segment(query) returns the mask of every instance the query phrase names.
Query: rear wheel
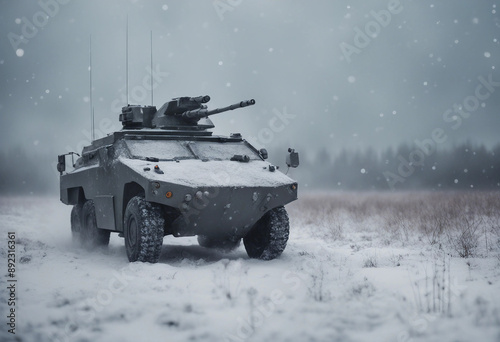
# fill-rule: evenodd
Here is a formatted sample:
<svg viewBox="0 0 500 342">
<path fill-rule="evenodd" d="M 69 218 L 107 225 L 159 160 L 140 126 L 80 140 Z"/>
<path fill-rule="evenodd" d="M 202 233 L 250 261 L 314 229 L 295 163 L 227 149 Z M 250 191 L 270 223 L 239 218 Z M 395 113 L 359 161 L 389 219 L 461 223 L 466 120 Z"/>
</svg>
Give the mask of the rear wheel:
<svg viewBox="0 0 500 342">
<path fill-rule="evenodd" d="M 154 263 L 158 262 L 161 251 L 161 247 L 163 242 L 165 221 L 162 209 L 160 205 L 146 201 L 143 197 L 137 196 L 131 199 L 128 204 L 125 212 L 124 223 L 124 233 L 126 250 L 129 261 L 133 262 L 137 261 Z"/>
<path fill-rule="evenodd" d="M 99 246 L 105 246 L 109 244 L 110 234 L 110 230 L 99 229 L 97 226 L 95 210 L 94 202 L 91 200 L 87 200 L 84 204 L 82 208 L 82 223 L 80 233 L 80 239 L 83 246 L 89 249 Z"/>
<path fill-rule="evenodd" d="M 248 234 L 243 239 L 246 251 L 249 257 L 264 260 L 271 260 L 281 255 L 285 248 L 289 235 L 289 221 L 287 213 L 284 207 L 281 206 L 268 211 L 252 228 Z"/>
<path fill-rule="evenodd" d="M 201 235 L 199 235 L 197 239 L 200 246 L 207 248 L 211 248 L 220 250 L 224 252 L 230 252 L 234 250 L 240 246 L 241 240 L 242 239 L 238 239 L 237 238 L 235 242 L 234 239 L 227 238 L 229 239 L 221 239 L 223 240 L 214 239 Z"/>
<path fill-rule="evenodd" d="M 81 245 L 82 241 L 81 242 L 82 218 L 82 210 L 83 204 L 81 203 L 77 203 L 79 204 L 74 205 L 71 212 L 71 227 L 72 239 L 73 243 L 80 245 Z"/>
</svg>

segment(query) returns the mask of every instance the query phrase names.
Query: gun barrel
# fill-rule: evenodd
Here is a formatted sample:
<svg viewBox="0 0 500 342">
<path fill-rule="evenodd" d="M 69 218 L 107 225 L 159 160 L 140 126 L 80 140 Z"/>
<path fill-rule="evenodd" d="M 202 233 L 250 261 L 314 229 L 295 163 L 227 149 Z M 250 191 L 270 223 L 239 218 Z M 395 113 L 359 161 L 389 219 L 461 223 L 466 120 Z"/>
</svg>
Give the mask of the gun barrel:
<svg viewBox="0 0 500 342">
<path fill-rule="evenodd" d="M 210 101 L 210 96 L 206 95 L 205 96 L 191 97 L 190 100 L 194 102 L 200 103 L 206 103 Z"/>
<path fill-rule="evenodd" d="M 227 111 L 245 107 L 250 106 L 255 104 L 255 99 L 250 99 L 252 100 L 243 101 L 226 107 L 213 109 L 214 110 L 203 109 L 199 109 L 187 111 L 182 114 L 182 117 L 193 120 L 198 120 L 205 117 Z"/>
</svg>

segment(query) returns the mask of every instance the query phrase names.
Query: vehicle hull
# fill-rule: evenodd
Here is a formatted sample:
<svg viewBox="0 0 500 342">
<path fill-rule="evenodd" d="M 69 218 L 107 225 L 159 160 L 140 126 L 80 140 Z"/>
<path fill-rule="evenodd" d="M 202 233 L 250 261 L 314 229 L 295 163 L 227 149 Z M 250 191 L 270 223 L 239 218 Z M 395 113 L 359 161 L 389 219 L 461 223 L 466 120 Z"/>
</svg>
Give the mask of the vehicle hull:
<svg viewBox="0 0 500 342">
<path fill-rule="evenodd" d="M 297 183 L 279 171 L 270 172 L 267 162 L 261 160 L 244 163 L 233 161 L 216 161 L 204 162 L 200 160 L 170 161 L 153 162 L 122 157 L 113 158 L 116 152 L 113 146 L 103 146 L 87 157 L 93 164 L 73 170 L 60 177 L 60 198 L 64 204 L 74 205 L 83 200 L 93 200 L 96 207 L 96 218 L 98 228 L 119 232 L 123 232 L 123 220 L 125 208 L 132 195 L 141 194 L 147 201 L 161 204 L 166 207 L 165 214 L 170 217 L 164 233 L 179 236 L 203 235 L 215 239 L 224 239 L 228 237 L 243 238 L 255 223 L 268 211 L 276 207 L 282 206 L 297 199 Z M 159 173 L 154 170 L 157 165 Z"/>
</svg>

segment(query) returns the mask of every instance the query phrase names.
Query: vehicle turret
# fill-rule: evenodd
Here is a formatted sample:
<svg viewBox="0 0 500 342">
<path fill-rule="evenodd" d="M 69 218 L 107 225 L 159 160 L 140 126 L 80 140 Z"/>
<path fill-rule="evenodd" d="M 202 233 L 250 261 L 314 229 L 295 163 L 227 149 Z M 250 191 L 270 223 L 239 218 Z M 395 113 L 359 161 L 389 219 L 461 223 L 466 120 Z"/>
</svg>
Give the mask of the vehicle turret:
<svg viewBox="0 0 500 342">
<path fill-rule="evenodd" d="M 239 102 L 226 107 L 209 110 L 205 104 L 210 100 L 209 95 L 194 97 L 183 97 L 175 98 L 167 102 L 158 110 L 153 106 L 143 106 L 129 105 L 123 108 L 119 118 L 124 128 L 128 129 L 139 128 L 155 128 L 173 130 L 203 130 L 214 127 L 213 123 L 208 119 L 208 116 L 256 104 L 254 99 Z"/>
</svg>

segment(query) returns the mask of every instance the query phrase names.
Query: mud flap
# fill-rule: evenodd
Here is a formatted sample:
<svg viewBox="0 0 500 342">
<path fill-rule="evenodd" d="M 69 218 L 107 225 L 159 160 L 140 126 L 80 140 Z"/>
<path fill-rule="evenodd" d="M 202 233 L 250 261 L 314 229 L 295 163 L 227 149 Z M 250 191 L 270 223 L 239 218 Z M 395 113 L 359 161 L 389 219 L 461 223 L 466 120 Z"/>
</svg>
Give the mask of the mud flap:
<svg viewBox="0 0 500 342">
<path fill-rule="evenodd" d="M 95 209 L 97 224 L 98 228 L 113 230 L 115 230 L 114 200 L 114 196 L 108 195 L 103 195 L 99 196 L 96 196 L 94 200 L 95 205 Z"/>
</svg>

